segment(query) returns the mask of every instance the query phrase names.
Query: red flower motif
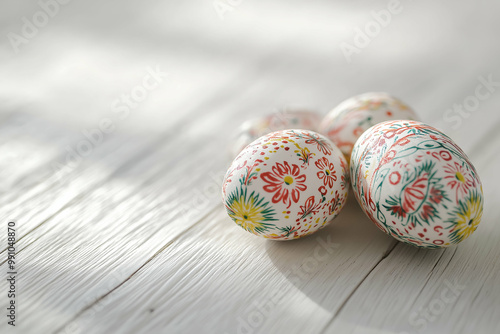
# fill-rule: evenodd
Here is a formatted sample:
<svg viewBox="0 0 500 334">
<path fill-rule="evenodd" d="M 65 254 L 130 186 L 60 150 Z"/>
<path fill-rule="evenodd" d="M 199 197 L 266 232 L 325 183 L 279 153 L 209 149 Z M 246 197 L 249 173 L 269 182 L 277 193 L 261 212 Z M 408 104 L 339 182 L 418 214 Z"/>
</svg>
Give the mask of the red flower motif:
<svg viewBox="0 0 500 334">
<path fill-rule="evenodd" d="M 300 175 L 300 169 L 298 165 L 293 164 L 290 166 L 286 160 L 283 164 L 279 163 L 272 167 L 272 172 L 265 172 L 261 174 L 261 179 L 267 183 L 263 188 L 266 191 L 270 193 L 274 193 L 272 200 L 273 203 L 283 202 L 289 208 L 293 202 L 296 203 L 300 200 L 300 191 L 304 191 L 308 188 L 305 184 L 306 177 L 304 174 Z"/>
<path fill-rule="evenodd" d="M 327 190 L 324 186 L 320 186 L 318 189 L 318 191 L 322 194 L 320 195 L 325 196 L 327 194 Z"/>
<path fill-rule="evenodd" d="M 470 187 L 474 186 L 474 183 L 470 175 L 464 167 L 457 162 L 455 162 L 454 165 L 450 164 L 446 165 L 444 168 L 447 175 L 444 179 L 448 181 L 448 186 L 456 190 L 456 200 L 458 204 L 459 199 L 465 195 L 468 191 Z"/>
<path fill-rule="evenodd" d="M 400 217 L 405 218 L 406 216 L 406 214 L 402 207 L 398 205 L 393 205 L 395 206 L 391 206 L 390 209 L 397 217 Z"/>
<path fill-rule="evenodd" d="M 406 213 L 410 213 L 415 211 L 419 207 L 421 202 L 425 199 L 427 191 L 429 181 L 427 172 L 417 178 L 414 182 L 409 185 L 404 189 L 402 199 L 402 208 Z"/>
<path fill-rule="evenodd" d="M 443 199 L 444 198 L 443 193 L 441 190 L 437 189 L 434 187 L 432 187 L 430 191 L 430 193 L 429 197 L 430 201 L 436 204 L 439 204 Z"/>
<path fill-rule="evenodd" d="M 321 203 L 315 204 L 315 199 L 314 195 L 307 199 L 304 206 L 300 206 L 301 211 L 297 213 L 300 217 L 299 220 L 315 214 L 319 212 L 319 208 L 320 204 Z"/>
<path fill-rule="evenodd" d="M 434 217 L 436 214 L 436 209 L 430 205 L 426 204 L 424 204 L 422 208 L 422 212 L 421 214 L 423 219 L 427 221 L 430 218 Z"/>
<path fill-rule="evenodd" d="M 336 213 L 337 209 L 343 205 L 343 198 L 341 198 L 337 190 L 335 193 L 335 197 L 328 203 L 329 205 L 329 214 L 332 215 L 335 211 Z"/>
<path fill-rule="evenodd" d="M 331 188 L 332 188 L 335 181 L 337 181 L 336 170 L 335 172 L 333 163 L 330 163 L 326 157 L 323 157 L 315 162 L 316 167 L 318 167 L 321 171 L 317 173 L 318 178 L 323 180 L 325 186 L 327 185 Z"/>
</svg>

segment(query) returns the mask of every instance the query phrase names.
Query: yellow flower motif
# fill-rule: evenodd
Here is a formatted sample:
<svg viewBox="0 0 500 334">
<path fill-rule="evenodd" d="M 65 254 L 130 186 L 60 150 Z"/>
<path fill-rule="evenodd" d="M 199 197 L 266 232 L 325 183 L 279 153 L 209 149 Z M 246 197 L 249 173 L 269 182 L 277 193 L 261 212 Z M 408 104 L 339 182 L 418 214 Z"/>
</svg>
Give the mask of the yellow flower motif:
<svg viewBox="0 0 500 334">
<path fill-rule="evenodd" d="M 453 231 L 453 238 L 455 242 L 459 242 L 464 240 L 470 236 L 476 229 L 481 220 L 483 211 L 483 206 L 482 197 L 476 193 L 467 198 L 465 204 L 462 204 L 458 212 L 458 219 L 456 220 L 456 224 L 452 231 Z"/>
<path fill-rule="evenodd" d="M 259 195 L 254 195 L 253 191 L 248 197 L 246 190 L 244 191 L 237 191 L 230 199 L 226 205 L 227 210 L 229 215 L 233 220 L 237 224 L 246 230 L 255 234 L 259 234 L 267 230 L 272 224 L 265 222 L 268 221 L 272 221 L 273 210 L 267 206 L 267 203 L 263 203 L 263 198 L 259 199 Z"/>
<path fill-rule="evenodd" d="M 298 149 L 299 150 L 294 150 L 294 151 L 296 154 L 304 164 L 308 164 L 311 158 L 312 157 L 316 154 L 315 153 L 311 153 L 309 149 L 307 147 L 303 148 L 301 148 L 296 142 L 295 145 Z"/>
<path fill-rule="evenodd" d="M 457 171 L 455 174 L 456 179 L 461 182 L 464 183 L 465 183 L 465 178 L 461 172 Z"/>
</svg>

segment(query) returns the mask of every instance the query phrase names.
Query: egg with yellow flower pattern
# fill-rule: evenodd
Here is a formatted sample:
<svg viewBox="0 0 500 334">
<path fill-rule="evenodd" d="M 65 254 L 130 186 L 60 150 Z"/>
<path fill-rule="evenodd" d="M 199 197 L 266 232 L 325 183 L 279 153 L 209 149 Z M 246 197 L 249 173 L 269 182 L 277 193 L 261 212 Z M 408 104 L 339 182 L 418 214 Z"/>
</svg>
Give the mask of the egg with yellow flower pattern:
<svg viewBox="0 0 500 334">
<path fill-rule="evenodd" d="M 232 163 L 225 176 L 222 189 L 223 203 L 230 218 L 239 226 L 249 232 L 265 238 L 277 240 L 287 240 L 299 238 L 312 233 L 327 225 L 332 219 L 336 217 L 346 202 L 349 185 L 347 162 L 342 153 L 331 141 L 316 132 L 305 130 L 283 130 L 268 134 L 254 141 L 241 152 Z"/>
<path fill-rule="evenodd" d="M 353 190 L 361 207 L 378 228 L 400 241 L 419 247 L 430 248 L 442 248 L 461 242 L 470 236 L 476 229 L 481 220 L 483 209 L 483 192 L 478 173 L 468 157 L 456 143 L 442 132 L 424 123 L 413 121 L 388 121 L 376 125 L 365 132 L 358 140 L 352 152 L 350 170 Z"/>
</svg>

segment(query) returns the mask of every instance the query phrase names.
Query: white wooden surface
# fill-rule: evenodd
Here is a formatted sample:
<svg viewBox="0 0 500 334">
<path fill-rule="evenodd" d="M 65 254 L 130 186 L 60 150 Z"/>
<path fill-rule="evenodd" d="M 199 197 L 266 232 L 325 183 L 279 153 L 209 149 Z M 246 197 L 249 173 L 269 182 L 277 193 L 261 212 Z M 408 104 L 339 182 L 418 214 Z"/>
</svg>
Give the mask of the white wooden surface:
<svg viewBox="0 0 500 334">
<path fill-rule="evenodd" d="M 473 95 L 481 77 L 500 81 L 500 47 L 498 40 L 500 3 L 489 1 L 401 1 L 402 11 L 348 63 L 339 48 L 341 42 L 353 43 L 354 30 L 373 20 L 371 12 L 389 8 L 386 1 L 331 2 L 271 1 L 235 1 L 222 21 L 210 1 L 142 1 L 73 1 L 63 6 L 16 54 L 6 36 L 0 43 L 0 172 L 1 232 L 9 221 L 17 221 L 19 270 L 17 327 L 10 327 L 1 315 L 0 333 L 435 333 L 500 333 L 500 196 L 498 176 L 500 135 L 499 86 L 458 126 L 444 117 L 447 109 Z M 230 160 L 226 151 L 235 127 L 244 120 L 288 107 L 308 107 L 324 113 L 347 97 L 367 91 L 387 91 L 410 103 L 426 122 L 435 125 L 453 137 L 474 162 L 484 183 L 485 209 L 482 222 L 474 235 L 458 246 L 442 250 L 420 250 L 398 243 L 378 230 L 365 217 L 351 196 L 348 206 L 329 227 L 303 240 L 280 242 L 265 241 L 244 232 L 228 219 L 220 202 L 220 180 Z M 55 174 L 54 163 L 64 163 L 68 150 L 85 138 L 81 131 L 96 129 L 103 118 L 110 118 L 116 126 L 79 164 L 62 174 Z M 159 68 L 169 75 L 124 119 L 119 119 L 111 104 L 143 82 L 148 67 Z M 4 1 L 0 13 L 2 35 L 21 32 L 24 17 L 30 18 L 40 10 L 39 5 Z M 6 271 L 6 233 L 0 233 L 2 278 Z M 5 311 L 7 282 L 0 280 L 0 306 Z"/>
</svg>

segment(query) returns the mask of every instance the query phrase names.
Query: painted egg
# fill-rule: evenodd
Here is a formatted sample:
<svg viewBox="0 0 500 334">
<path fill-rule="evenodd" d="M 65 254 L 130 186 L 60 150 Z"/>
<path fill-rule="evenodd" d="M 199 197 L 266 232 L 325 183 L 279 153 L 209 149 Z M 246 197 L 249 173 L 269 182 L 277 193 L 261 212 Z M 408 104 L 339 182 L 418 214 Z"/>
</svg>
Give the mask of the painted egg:
<svg viewBox="0 0 500 334">
<path fill-rule="evenodd" d="M 307 130 L 317 131 L 322 117 L 316 112 L 301 110 L 287 110 L 285 111 L 277 112 L 267 116 L 247 121 L 242 124 L 239 128 L 236 136 L 231 147 L 231 151 L 232 157 L 237 156 L 245 147 L 258 138 L 269 133 L 276 131 L 295 128 Z"/>
<path fill-rule="evenodd" d="M 277 240 L 288 240 L 303 237 L 316 231 L 328 224 L 330 220 L 336 217 L 346 202 L 349 182 L 347 162 L 339 149 L 325 137 L 313 131 L 301 130 L 283 130 L 268 134 L 254 141 L 241 152 L 232 163 L 225 176 L 222 191 L 224 204 L 230 218 L 238 225 L 249 232 L 262 237 Z"/>
<path fill-rule="evenodd" d="M 319 127 L 319 132 L 327 136 L 333 143 L 337 145 L 349 160 L 353 146 L 361 134 L 372 126 L 383 121 L 394 120 L 418 120 L 417 115 L 404 103 L 386 93 L 380 92 L 373 92 L 359 95 L 348 99 L 340 104 L 325 116 Z"/>
<path fill-rule="evenodd" d="M 352 152 L 350 171 L 354 193 L 361 207 L 378 228 L 400 241 L 419 247 L 432 248 L 446 247 L 463 241 L 475 231 L 481 219 L 483 208 L 483 197 L 482 186 L 476 170 L 464 152 L 447 136 L 437 129 L 418 121 L 388 121 L 379 124 L 366 131 L 358 140 Z"/>
</svg>

